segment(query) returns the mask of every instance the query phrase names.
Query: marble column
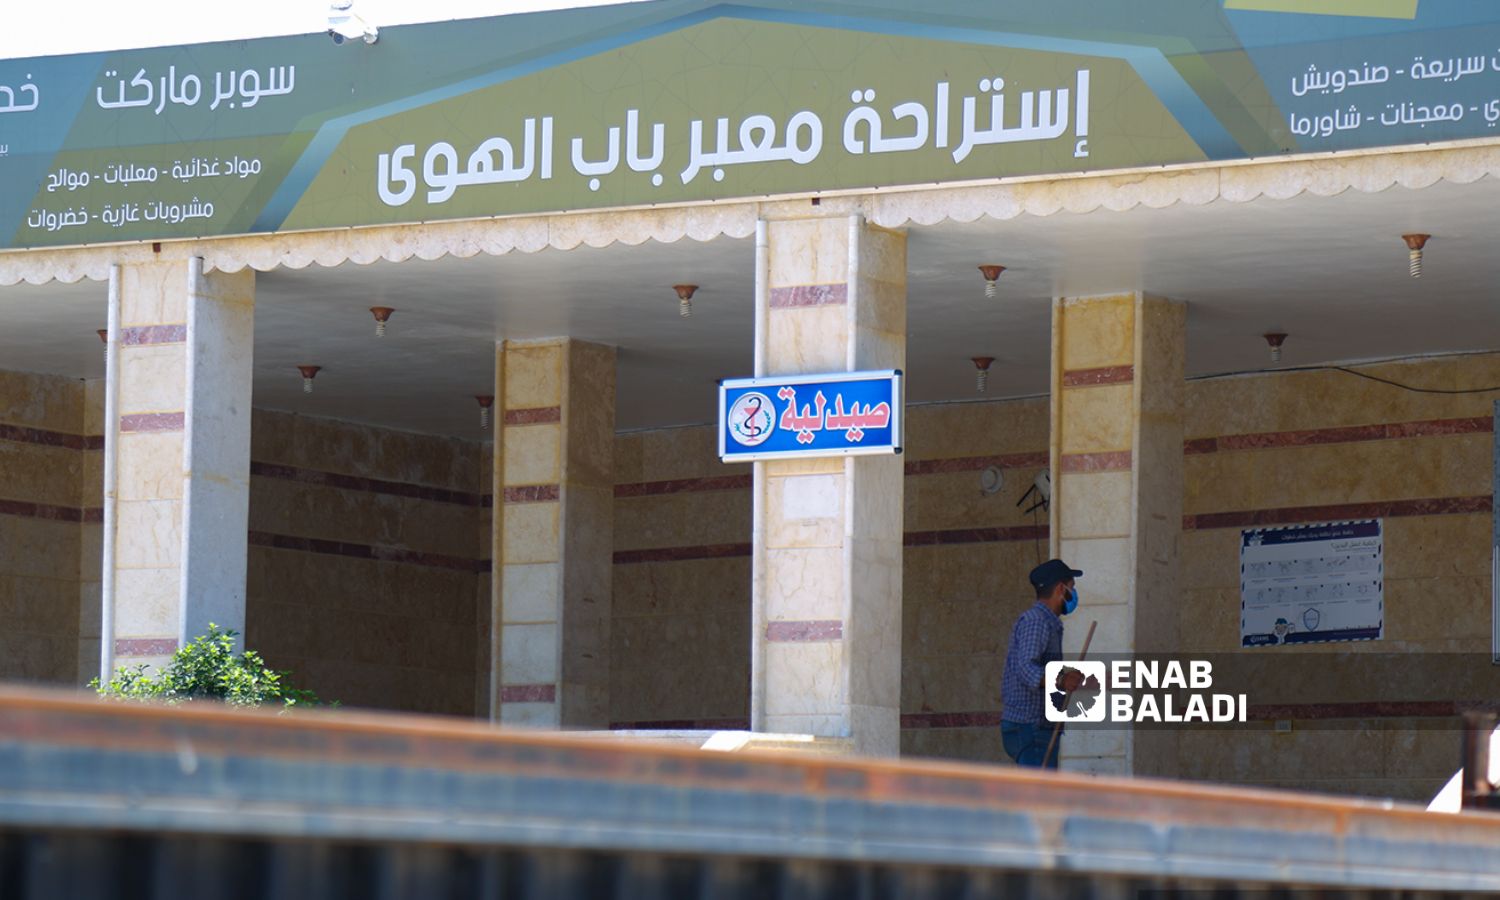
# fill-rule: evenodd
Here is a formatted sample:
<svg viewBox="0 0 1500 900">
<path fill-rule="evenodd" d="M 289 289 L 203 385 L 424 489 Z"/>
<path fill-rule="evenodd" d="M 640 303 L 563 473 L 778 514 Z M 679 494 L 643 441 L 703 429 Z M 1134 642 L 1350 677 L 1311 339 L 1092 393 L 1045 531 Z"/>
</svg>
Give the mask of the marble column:
<svg viewBox="0 0 1500 900">
<path fill-rule="evenodd" d="M 211 622 L 243 633 L 245 613 L 254 288 L 254 272 L 204 273 L 200 258 L 186 261 L 116 267 L 111 278 L 105 416 L 105 490 L 101 667 L 163 663 L 180 645 L 205 632 Z"/>
<path fill-rule="evenodd" d="M 1177 302 L 1133 293 L 1120 295 L 1057 299 L 1053 304 L 1051 465 L 1052 469 L 1051 542 L 1053 553 L 1085 573 L 1078 583 L 1083 604 L 1065 623 L 1065 657 L 1076 657 L 1092 620 L 1098 622 L 1089 658 L 1175 651 L 1178 645 L 1176 606 L 1178 599 L 1177 562 L 1182 516 L 1185 307 Z M 1177 761 L 1171 732 L 1079 728 L 1070 733 L 1060 746 L 1062 767 L 1098 773 L 1173 774 Z"/>
<path fill-rule="evenodd" d="M 894 455 L 823 459 L 766 461 L 754 463 L 752 721 L 754 730 L 851 739 L 856 753 L 892 756 L 899 754 L 903 483 L 903 458 Z M 869 225 L 856 216 L 763 222 L 758 230 L 756 375 L 780 375 L 904 368 L 906 340 L 906 236 Z"/>
<path fill-rule="evenodd" d="M 502 723 L 547 728 L 606 728 L 609 715 L 609 625 L 612 588 L 615 388 L 615 349 L 565 338 L 497 343 L 495 398 L 497 432 L 493 457 L 493 574 L 491 580 L 491 718 Z"/>
</svg>

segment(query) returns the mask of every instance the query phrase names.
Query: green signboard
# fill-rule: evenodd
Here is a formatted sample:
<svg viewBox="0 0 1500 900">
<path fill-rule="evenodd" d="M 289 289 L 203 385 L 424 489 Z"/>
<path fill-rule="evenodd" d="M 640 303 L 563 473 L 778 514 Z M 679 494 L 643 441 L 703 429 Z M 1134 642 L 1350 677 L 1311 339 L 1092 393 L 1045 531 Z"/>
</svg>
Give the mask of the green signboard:
<svg viewBox="0 0 1500 900">
<path fill-rule="evenodd" d="M 1486 137 L 1500 121 L 1500 5 L 1486 0 L 1069 0 L 988 3 L 845 0 L 815 4 L 755 0 L 729 5 L 696 0 L 654 2 L 382 29 L 378 43 L 334 42 L 322 35 L 0 62 L 0 249 L 271 232 L 991 179 Z"/>
</svg>

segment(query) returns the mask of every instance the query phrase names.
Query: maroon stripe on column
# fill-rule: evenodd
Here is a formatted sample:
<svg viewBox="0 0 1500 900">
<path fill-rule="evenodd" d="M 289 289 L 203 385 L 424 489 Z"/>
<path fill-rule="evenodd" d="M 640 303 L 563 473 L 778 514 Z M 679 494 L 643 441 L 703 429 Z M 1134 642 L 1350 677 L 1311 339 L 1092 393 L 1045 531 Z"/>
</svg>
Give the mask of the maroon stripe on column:
<svg viewBox="0 0 1500 900">
<path fill-rule="evenodd" d="M 900 715 L 900 728 L 913 730 L 926 729 L 955 728 L 998 727 L 1001 721 L 1001 711 L 967 711 L 965 712 L 929 712 L 906 714 Z"/>
<path fill-rule="evenodd" d="M 1477 702 L 1442 700 L 1438 701 L 1368 701 L 1290 704 L 1252 704 L 1246 709 L 1247 718 L 1252 720 L 1433 717 L 1455 717 L 1472 708 L 1482 708 L 1494 705 Z"/>
<path fill-rule="evenodd" d="M 554 484 L 505 487 L 504 492 L 504 504 L 517 504 L 541 502 L 553 502 L 559 499 L 559 486 Z"/>
<path fill-rule="evenodd" d="M 174 638 L 121 638 L 115 640 L 114 651 L 117 657 L 165 656 L 175 653 L 178 648 L 178 641 Z"/>
<path fill-rule="evenodd" d="M 561 421 L 561 411 L 559 406 L 547 407 L 508 409 L 503 414 L 503 424 L 507 426 L 519 426 L 541 424 L 557 423 Z"/>
<path fill-rule="evenodd" d="M 480 506 L 480 495 L 471 493 L 410 483 L 389 481 L 284 465 L 251 461 L 250 471 L 253 476 L 286 480 L 304 484 L 403 497 L 474 507 Z"/>
<path fill-rule="evenodd" d="M 386 546 L 311 538 L 256 531 L 249 531 L 248 542 L 255 546 L 402 564 L 475 572 L 478 568 L 478 562 L 472 559 Z"/>
<path fill-rule="evenodd" d="M 1049 537 L 1049 527 L 1045 525 L 1022 525 L 906 532 L 903 545 L 910 547 L 1043 540 Z M 671 562 L 708 559 L 746 557 L 752 555 L 753 549 L 750 543 L 688 546 L 617 551 L 613 555 L 613 562 L 618 565 L 659 562 Z"/>
<path fill-rule="evenodd" d="M 120 433 L 147 433 L 183 431 L 185 418 L 184 412 L 169 412 L 167 413 L 138 413 L 122 415 L 120 421 Z"/>
<path fill-rule="evenodd" d="M 500 689 L 500 699 L 502 703 L 539 702 L 546 703 L 556 703 L 556 684 L 502 685 Z"/>
<path fill-rule="evenodd" d="M 905 464 L 905 474 L 911 476 L 979 471 L 992 466 L 1004 469 L 1029 468 L 1049 465 L 1049 456 L 1045 451 L 988 456 L 910 461 Z M 614 490 L 616 498 L 630 498 L 685 493 L 750 489 L 753 484 L 752 475 L 738 475 L 707 477 L 618 484 Z"/>
<path fill-rule="evenodd" d="M 1060 460 L 1060 471 L 1065 474 L 1122 471 L 1130 469 L 1132 462 L 1132 452 L 1127 450 L 1109 452 L 1064 454 Z"/>
<path fill-rule="evenodd" d="M 1184 451 L 1189 454 L 1223 451 L 1269 449 L 1419 437 L 1492 433 L 1493 421 L 1488 417 L 1470 417 L 1302 430 L 1253 433 L 1191 439 L 1184 442 Z"/>
<path fill-rule="evenodd" d="M 81 521 L 86 524 L 101 524 L 103 517 L 103 511 L 102 507 L 90 507 L 81 509 Z"/>
<path fill-rule="evenodd" d="M 613 555 L 613 564 L 627 564 L 741 557 L 751 556 L 753 550 L 752 545 L 748 543 L 659 548 L 623 551 L 616 551 Z"/>
<path fill-rule="evenodd" d="M 1223 528 L 1239 528 L 1325 521 L 1340 521 L 1371 518 L 1490 513 L 1493 509 L 1490 495 L 1481 496 L 1433 498 L 1297 507 L 1190 514 L 1183 517 L 1183 530 L 1201 530 Z"/>
<path fill-rule="evenodd" d="M 915 532 L 907 532 L 904 536 L 904 545 L 910 547 L 957 544 L 989 543 L 1037 540 L 1046 540 L 1049 535 L 1049 525 L 1022 525 L 978 528 L 938 530 Z"/>
<path fill-rule="evenodd" d="M 749 730 L 750 726 L 748 718 L 719 718 L 715 719 L 679 719 L 611 722 L 608 726 L 610 730 L 623 731 L 646 730 L 699 731 L 712 731 Z"/>
<path fill-rule="evenodd" d="M 775 621 L 767 623 L 766 632 L 766 640 L 775 643 L 839 641 L 843 639 L 843 622 L 839 620 L 811 620 L 807 621 Z"/>
<path fill-rule="evenodd" d="M 142 346 L 186 342 L 186 324 L 159 324 L 157 325 L 135 326 L 122 328 L 120 334 L 120 343 L 127 346 Z"/>
<path fill-rule="evenodd" d="M 89 449 L 88 445 L 90 438 L 86 436 L 0 423 L 0 440 L 76 450 Z"/>
<path fill-rule="evenodd" d="M 987 456 L 909 461 L 905 464 L 905 475 L 922 475 L 977 471 L 983 470 L 992 466 L 1003 469 L 1030 468 L 1049 465 L 1049 454 L 1044 451 Z"/>
<path fill-rule="evenodd" d="M 1401 423 L 1385 424 L 1386 438 L 1396 438 L 1481 433 L 1492 433 L 1494 429 L 1493 417 L 1473 417 L 1420 421 Z"/>
<path fill-rule="evenodd" d="M 73 507 L 68 507 L 25 501 L 0 499 L 0 514 L 29 518 L 69 522 L 80 522 L 84 520 L 85 510 Z"/>
<path fill-rule="evenodd" d="M 1384 439 L 1387 435 L 1383 424 L 1298 431 L 1293 431 L 1219 436 L 1216 440 L 1217 448 L 1225 451 L 1279 448 L 1334 443 L 1360 442 Z"/>
<path fill-rule="evenodd" d="M 833 283 L 774 288 L 770 292 L 769 306 L 774 309 L 802 308 L 835 305 L 846 305 L 848 297 L 847 283 Z"/>
<path fill-rule="evenodd" d="M 1062 387 L 1067 388 L 1131 383 L 1134 379 L 1133 365 L 1125 365 L 1087 369 L 1067 370 L 1062 374 Z"/>
</svg>

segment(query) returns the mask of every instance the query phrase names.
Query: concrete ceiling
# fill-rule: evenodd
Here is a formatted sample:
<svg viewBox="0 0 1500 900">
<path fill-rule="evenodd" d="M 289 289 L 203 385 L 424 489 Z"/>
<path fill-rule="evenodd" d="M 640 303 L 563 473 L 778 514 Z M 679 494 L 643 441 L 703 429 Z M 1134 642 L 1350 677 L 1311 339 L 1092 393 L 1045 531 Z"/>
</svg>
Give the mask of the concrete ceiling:
<svg viewBox="0 0 1500 900">
<path fill-rule="evenodd" d="M 1269 362 L 1262 332 L 1287 331 L 1284 365 L 1500 347 L 1500 261 L 1492 222 L 1500 201 L 1500 181 L 1471 184 L 1272 200 L 913 227 L 909 245 L 909 389 L 912 402 L 975 398 L 971 356 L 996 356 L 988 397 L 1022 396 L 1047 391 L 1050 298 L 1139 289 L 1189 302 L 1189 374 L 1261 368 Z M 753 247 L 749 240 L 721 239 L 484 257 L 276 271 L 258 275 L 254 404 L 420 431 L 478 437 L 476 395 L 491 392 L 494 341 L 566 334 L 619 347 L 618 424 L 621 429 L 705 422 L 713 417 L 715 379 L 750 374 L 753 313 Z M 94 331 L 105 324 L 105 286 L 83 284 L 0 287 L 0 368 L 99 378 L 104 356 Z M 1408 278 L 1402 232 L 1431 232 L 1425 278 Z M 999 298 L 985 299 L 977 263 L 1006 264 Z M 680 319 L 671 284 L 701 284 L 691 319 Z M 368 306 L 396 307 L 387 338 L 376 340 Z M 303 396 L 295 364 L 324 365 L 313 395 Z"/>
</svg>

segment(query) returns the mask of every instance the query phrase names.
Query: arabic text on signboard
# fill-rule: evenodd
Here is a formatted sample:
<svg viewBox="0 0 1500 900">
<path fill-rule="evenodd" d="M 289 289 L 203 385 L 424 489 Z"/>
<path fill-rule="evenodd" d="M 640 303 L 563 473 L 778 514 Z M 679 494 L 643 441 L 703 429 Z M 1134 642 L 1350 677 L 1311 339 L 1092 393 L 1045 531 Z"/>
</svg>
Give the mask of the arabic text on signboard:
<svg viewBox="0 0 1500 900">
<path fill-rule="evenodd" d="M 832 456 L 900 453 L 901 449 L 902 374 L 889 371 L 775 378 L 730 380 L 720 383 L 719 456 L 726 462 L 802 456 Z"/>
</svg>

